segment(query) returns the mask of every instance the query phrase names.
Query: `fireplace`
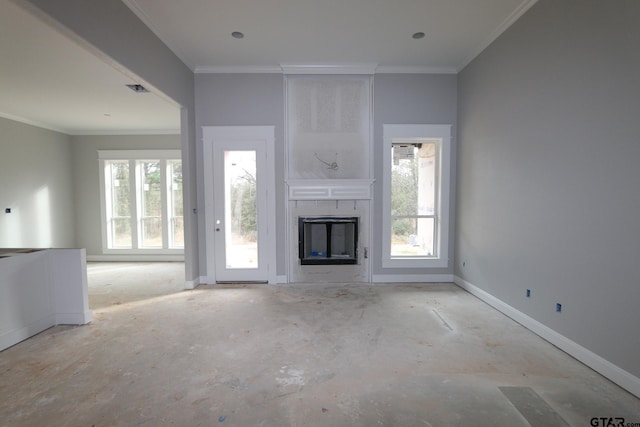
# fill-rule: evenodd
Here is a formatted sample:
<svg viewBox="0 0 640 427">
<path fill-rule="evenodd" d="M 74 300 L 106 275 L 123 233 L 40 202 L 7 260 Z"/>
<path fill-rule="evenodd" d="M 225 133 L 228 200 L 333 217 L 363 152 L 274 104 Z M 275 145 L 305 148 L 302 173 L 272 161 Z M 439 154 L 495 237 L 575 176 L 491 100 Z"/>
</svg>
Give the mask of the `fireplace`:
<svg viewBox="0 0 640 427">
<path fill-rule="evenodd" d="M 370 241 L 370 211 L 372 179 L 301 179 L 287 180 L 288 194 L 288 276 L 287 280 L 291 283 L 363 283 L 370 282 L 370 262 L 368 257 Z"/>
<path fill-rule="evenodd" d="M 358 264 L 357 252 L 358 238 L 358 217 L 298 217 L 298 242 L 300 265 L 315 265 Z"/>
</svg>

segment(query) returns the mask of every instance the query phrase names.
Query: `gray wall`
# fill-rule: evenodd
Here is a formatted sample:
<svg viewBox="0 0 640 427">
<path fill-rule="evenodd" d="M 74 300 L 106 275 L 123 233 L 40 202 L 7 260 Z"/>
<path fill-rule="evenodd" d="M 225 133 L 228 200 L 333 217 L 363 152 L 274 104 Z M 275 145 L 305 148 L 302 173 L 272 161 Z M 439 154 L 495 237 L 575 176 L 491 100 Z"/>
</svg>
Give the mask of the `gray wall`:
<svg viewBox="0 0 640 427">
<path fill-rule="evenodd" d="M 43 247 L 71 248 L 75 246 L 73 180 L 72 182 L 71 142 L 67 135 L 0 118 L 0 248 Z M 13 212 L 6 214 L 5 208 L 10 208 Z"/>
<path fill-rule="evenodd" d="M 276 191 L 276 200 L 277 236 L 285 236 L 285 230 L 284 141 L 284 99 L 283 78 L 282 74 L 196 74 L 196 123 L 199 141 L 202 137 L 202 126 L 247 125 L 275 125 Z M 284 237 L 277 240 L 277 275 L 286 275 L 285 260 L 285 244 Z M 206 276 L 206 259 L 205 240 L 203 236 L 200 240 L 200 257 L 201 275 Z M 198 144 L 198 181 L 204 183 L 202 144 Z M 200 187 L 198 197 L 198 204 L 204 213 L 204 192 Z M 203 213 L 201 215 L 199 229 L 205 230 Z"/>
<path fill-rule="evenodd" d="M 112 136 L 71 136 L 74 186 L 76 229 L 76 241 L 78 246 L 86 248 L 87 257 L 102 255 L 101 213 L 98 150 L 142 150 L 165 149 L 180 149 L 180 135 L 116 135 Z"/>
<path fill-rule="evenodd" d="M 277 74 L 197 74 L 196 79 L 196 90 L 197 130 L 201 133 L 201 127 L 211 125 L 276 125 L 276 177 L 277 189 L 276 212 L 278 235 L 285 236 L 285 206 L 284 165 L 285 152 L 284 139 L 284 88 L 283 75 Z M 386 123 L 395 124 L 452 124 L 455 132 L 457 100 L 455 75 L 433 75 L 381 74 L 374 77 L 374 96 L 375 112 L 374 135 L 375 177 L 377 181 L 374 187 L 376 202 L 374 212 L 380 212 L 382 204 L 382 125 Z M 451 274 L 454 267 L 439 269 L 414 269 L 410 270 L 382 269 L 380 248 L 381 242 L 379 233 L 375 233 L 372 248 L 372 270 L 374 274 Z M 277 241 L 278 258 L 277 265 L 277 275 L 286 275 L 284 237 Z M 204 238 L 200 240 L 200 264 L 204 271 L 205 259 Z M 374 215 L 374 230 L 382 227 L 382 216 Z M 198 164 L 199 180 L 203 180 L 201 160 Z M 204 194 L 199 194 L 199 205 L 204 206 Z M 454 223 L 454 206 L 452 206 L 450 224 Z M 453 237 L 452 233 L 450 257 L 453 261 Z M 204 230 L 204 218 L 201 214 L 200 230 Z M 455 134 L 452 155 L 455 159 Z M 198 159 L 203 158 L 199 150 Z M 451 174 L 456 175 L 454 166 Z M 451 186 L 455 189 L 455 179 Z"/>
<path fill-rule="evenodd" d="M 141 81 L 153 88 L 156 93 L 165 95 L 182 106 L 182 156 L 184 176 L 185 218 L 185 268 L 187 281 L 198 277 L 198 223 L 196 214 L 185 215 L 196 207 L 196 191 L 197 187 L 195 158 L 196 152 L 194 74 L 121 0 L 20 0 L 20 3 L 30 7 L 52 21 L 100 54 L 106 60 L 110 61 L 114 66 L 139 77 Z"/>
<path fill-rule="evenodd" d="M 458 204 L 456 274 L 460 277 L 638 377 L 640 373 L 640 345 L 637 328 L 640 323 L 640 270 L 637 263 L 640 252 L 640 154 L 638 101 L 640 97 L 640 3 L 635 0 L 541 0 L 458 75 L 459 104 Z M 562 313 L 555 313 L 555 302 L 563 304 Z M 530 299 L 524 298 L 527 287 L 533 292 Z"/>
<path fill-rule="evenodd" d="M 449 268 L 411 269 L 391 269 L 382 267 L 382 233 L 373 233 L 371 247 L 372 273 L 384 275 L 399 274 L 453 274 L 455 201 L 456 151 L 457 79 L 454 74 L 379 74 L 374 77 L 374 176 L 375 180 L 374 189 L 373 230 L 380 230 L 384 227 L 382 222 L 383 184 L 383 124 L 451 124 L 453 131 L 451 154 L 452 163 L 451 174 L 451 195 L 449 253 Z"/>
</svg>

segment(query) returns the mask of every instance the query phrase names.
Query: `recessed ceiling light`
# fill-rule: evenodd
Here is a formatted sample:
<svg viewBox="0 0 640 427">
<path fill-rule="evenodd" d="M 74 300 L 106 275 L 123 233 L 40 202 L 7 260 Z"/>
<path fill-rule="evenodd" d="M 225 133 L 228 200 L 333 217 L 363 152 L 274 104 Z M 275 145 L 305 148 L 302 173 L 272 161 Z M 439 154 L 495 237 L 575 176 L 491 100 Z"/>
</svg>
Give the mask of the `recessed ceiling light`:
<svg viewBox="0 0 640 427">
<path fill-rule="evenodd" d="M 417 39 L 421 39 L 425 37 L 425 33 L 423 32 L 417 32 L 412 35 L 412 38 Z"/>
<path fill-rule="evenodd" d="M 147 93 L 150 91 L 143 86 L 144 85 L 138 84 L 127 84 L 126 86 L 130 88 L 132 90 L 137 93 Z"/>
<path fill-rule="evenodd" d="M 243 32 L 235 31 L 231 33 L 232 37 L 236 38 L 237 39 L 242 39 L 244 36 Z"/>
</svg>

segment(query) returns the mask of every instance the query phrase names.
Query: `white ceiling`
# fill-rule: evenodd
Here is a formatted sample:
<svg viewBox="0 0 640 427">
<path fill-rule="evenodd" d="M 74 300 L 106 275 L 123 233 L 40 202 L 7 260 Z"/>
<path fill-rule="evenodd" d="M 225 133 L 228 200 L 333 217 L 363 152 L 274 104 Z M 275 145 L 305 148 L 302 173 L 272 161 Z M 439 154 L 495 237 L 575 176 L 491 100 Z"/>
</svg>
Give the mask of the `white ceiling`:
<svg viewBox="0 0 640 427">
<path fill-rule="evenodd" d="M 193 72 L 224 72 L 281 71 L 280 65 L 344 65 L 365 64 L 377 66 L 377 72 L 457 72 L 536 2 L 535 0 L 152 0 L 123 0 Z M 11 0 L 0 0 L 0 116 L 71 134 L 146 133 L 176 133 L 179 128 L 179 107 L 158 94 L 136 94 L 124 84 L 145 83 L 126 75 Z M 242 40 L 231 37 L 232 31 L 242 31 L 245 36 Z M 411 37 L 414 32 L 424 32 L 427 36 L 418 40 Z"/>
<path fill-rule="evenodd" d="M 456 72 L 483 49 L 533 4 L 536 0 L 192 0 L 186 1 L 164 0 L 123 0 L 193 71 L 200 72 L 250 69 L 254 67 L 259 70 L 284 64 L 340 64 L 363 63 L 380 65 L 378 71 L 396 70 L 417 71 Z M 236 39 L 230 36 L 235 30 L 245 34 L 244 39 Z M 418 41 L 412 38 L 414 32 L 423 32 L 427 35 Z"/>
<path fill-rule="evenodd" d="M 179 107 L 154 93 L 137 94 L 124 85 L 140 82 L 118 71 L 89 51 L 31 13 L 9 0 L 0 0 L 0 116 L 69 134 L 150 133 L 179 133 L 180 119 Z"/>
</svg>

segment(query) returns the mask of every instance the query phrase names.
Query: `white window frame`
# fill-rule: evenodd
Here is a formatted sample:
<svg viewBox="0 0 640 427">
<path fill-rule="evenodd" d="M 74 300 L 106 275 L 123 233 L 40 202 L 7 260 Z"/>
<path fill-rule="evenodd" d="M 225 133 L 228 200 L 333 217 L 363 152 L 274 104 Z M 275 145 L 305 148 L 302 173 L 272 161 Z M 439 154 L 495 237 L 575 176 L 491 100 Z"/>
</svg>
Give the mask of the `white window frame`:
<svg viewBox="0 0 640 427">
<path fill-rule="evenodd" d="M 184 255 L 184 248 L 170 248 L 169 229 L 171 218 L 169 218 L 169 204 L 170 198 L 169 194 L 170 178 L 167 173 L 168 160 L 181 160 L 181 150 L 98 150 L 100 185 L 102 248 L 103 254 L 130 254 L 149 255 L 153 254 L 162 255 Z M 106 167 L 107 161 L 122 160 L 129 161 L 129 180 L 132 186 L 130 195 L 132 242 L 132 248 L 109 248 L 108 244 L 109 240 L 107 210 L 108 203 L 107 199 L 108 193 L 106 189 L 107 180 L 106 175 Z M 157 161 L 161 162 L 161 189 L 162 211 L 162 224 L 163 246 L 156 248 L 137 248 L 140 236 L 140 214 L 137 209 L 140 205 L 138 188 L 141 184 L 138 162 L 143 161 Z"/>
<path fill-rule="evenodd" d="M 383 124 L 383 197 L 382 264 L 383 268 L 436 268 L 449 267 L 449 233 L 450 191 L 451 150 L 451 125 L 415 124 L 411 125 Z M 439 163 L 436 168 L 440 173 L 436 178 L 438 185 L 436 192 L 436 209 L 435 213 L 436 226 L 434 246 L 435 252 L 434 256 L 391 256 L 391 189 L 392 167 L 391 149 L 394 139 L 410 139 L 408 138 L 439 139 Z"/>
</svg>

